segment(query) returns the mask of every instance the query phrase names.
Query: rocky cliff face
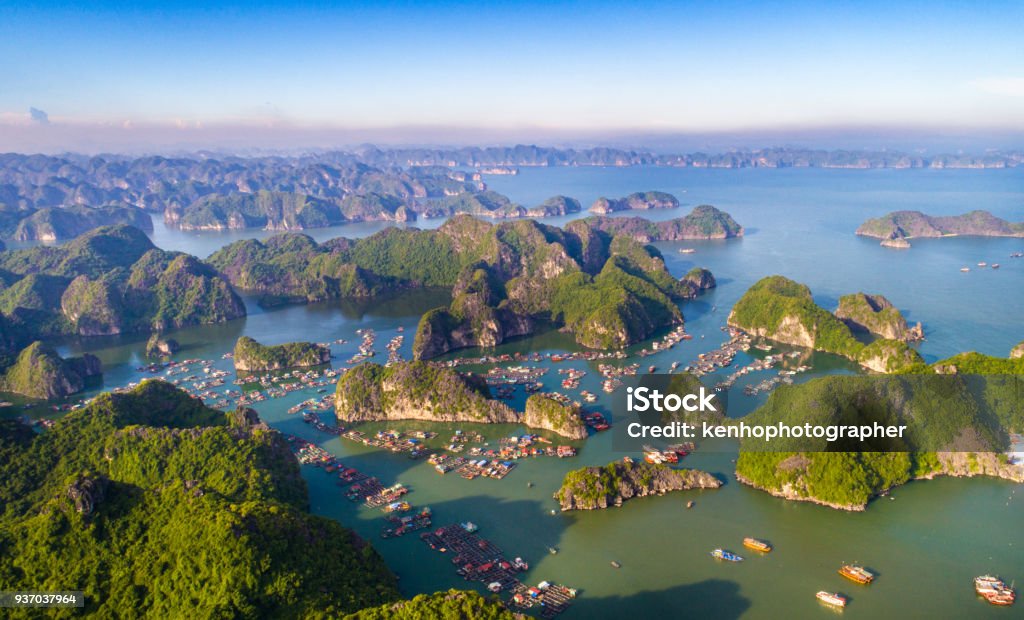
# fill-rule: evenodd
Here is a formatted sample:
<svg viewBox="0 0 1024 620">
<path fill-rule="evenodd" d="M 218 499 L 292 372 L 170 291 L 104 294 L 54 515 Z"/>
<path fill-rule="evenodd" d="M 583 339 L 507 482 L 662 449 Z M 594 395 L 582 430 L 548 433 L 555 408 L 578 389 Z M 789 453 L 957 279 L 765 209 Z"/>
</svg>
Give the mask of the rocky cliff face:
<svg viewBox="0 0 1024 620">
<path fill-rule="evenodd" d="M 586 426 L 582 419 L 582 413 L 579 407 L 571 404 L 564 405 L 544 394 L 533 394 L 527 399 L 523 423 L 530 427 L 551 431 L 570 439 L 575 440 L 585 439 L 587 435 Z"/>
<path fill-rule="evenodd" d="M 572 471 L 567 474 L 561 487 L 554 495 L 563 511 L 601 509 L 619 505 L 632 498 L 663 494 L 667 492 L 694 489 L 718 489 L 722 483 L 712 475 L 698 470 L 675 470 L 663 465 L 654 465 L 643 462 L 617 461 L 602 467 L 589 467 Z"/>
<path fill-rule="evenodd" d="M 45 208 L 34 212 L 19 223 L 13 235 L 16 240 L 23 241 L 37 240 L 44 241 L 54 241 L 71 239 L 97 227 L 111 225 L 129 225 L 147 231 L 153 231 L 151 216 L 137 208 L 124 206 L 93 207 L 73 206 L 60 208 Z"/>
<path fill-rule="evenodd" d="M 100 375 L 102 371 L 99 359 L 89 354 L 76 358 L 62 359 L 54 350 L 40 342 L 35 342 L 21 351 L 13 365 L 7 371 L 0 382 L 0 386 L 3 390 L 35 398 L 48 400 L 63 398 L 83 390 L 88 379 Z"/>
<path fill-rule="evenodd" d="M 681 283 L 689 290 L 688 297 L 695 297 L 704 291 L 717 287 L 717 283 L 711 271 L 699 267 L 691 270 L 681 279 Z"/>
<path fill-rule="evenodd" d="M 1011 350 L 1010 355 L 1010 359 L 1015 359 L 1024 357 L 1024 340 Z"/>
<path fill-rule="evenodd" d="M 914 341 L 923 339 L 923 329 L 920 323 L 911 328 L 901 314 L 885 296 L 857 293 L 841 297 L 835 315 L 852 329 L 868 332 L 880 337 L 895 340 Z"/>
<path fill-rule="evenodd" d="M 147 357 L 168 357 L 177 352 L 180 348 L 179 343 L 172 338 L 163 338 L 158 334 L 154 334 L 147 340 L 146 351 Z"/>
<path fill-rule="evenodd" d="M 237 342 L 234 349 L 233 358 L 236 372 L 259 372 L 289 368 L 308 367 L 329 364 L 331 359 L 330 348 L 309 342 L 297 342 L 271 346 L 264 346 L 251 338 L 242 336 Z"/>
<path fill-rule="evenodd" d="M 424 362 L 403 362 L 386 367 L 370 363 L 364 363 L 346 372 L 338 381 L 335 399 L 336 415 L 341 422 L 352 422 L 413 419 L 446 422 L 516 423 L 520 421 L 520 415 L 503 403 L 489 398 L 489 390 L 482 380 L 463 376 L 451 369 L 434 367 Z"/>
</svg>

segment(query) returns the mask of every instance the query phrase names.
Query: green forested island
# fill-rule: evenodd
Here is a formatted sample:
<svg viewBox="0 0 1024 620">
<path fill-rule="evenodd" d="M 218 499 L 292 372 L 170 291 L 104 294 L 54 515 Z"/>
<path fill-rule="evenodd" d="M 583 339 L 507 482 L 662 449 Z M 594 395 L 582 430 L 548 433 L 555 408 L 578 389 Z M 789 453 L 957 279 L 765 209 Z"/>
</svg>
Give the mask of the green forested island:
<svg viewBox="0 0 1024 620">
<path fill-rule="evenodd" d="M 1024 366 L 971 352 L 932 365 L 907 368 L 903 374 L 884 377 L 848 376 L 825 376 L 800 385 L 778 387 L 763 406 L 742 420 L 750 424 L 826 425 L 901 424 L 908 426 L 903 438 L 874 440 L 864 444 L 852 439 L 827 447 L 823 440 L 778 439 L 769 444 L 756 440 L 743 440 L 736 468 L 737 480 L 790 500 L 809 501 L 844 510 L 863 510 L 874 496 L 914 479 L 927 479 L 944 475 L 964 477 L 984 474 L 1024 482 L 1024 473 L 1006 460 L 1007 434 L 1024 431 L 1024 416 L 1017 406 Z M 972 376 L 963 378 L 947 375 L 951 372 Z"/>
<path fill-rule="evenodd" d="M 9 364 L 0 364 L 0 369 L 5 369 L 0 377 L 0 392 L 11 392 L 34 398 L 47 400 L 63 398 L 83 390 L 91 380 L 99 378 L 103 372 L 99 359 L 89 353 L 79 357 L 63 359 L 52 348 L 40 341 L 35 341 L 20 351 L 14 361 Z"/>
<path fill-rule="evenodd" d="M 709 281 L 705 278 L 679 281 L 669 274 L 659 253 L 630 236 L 605 233 L 590 220 L 573 221 L 562 229 L 527 220 L 492 224 L 463 214 L 452 218 L 436 230 L 389 229 L 361 240 L 337 239 L 320 244 L 307 237 L 295 234 L 233 243 L 212 255 L 209 261 L 239 288 L 260 292 L 270 301 L 309 301 L 343 297 L 364 297 L 409 287 L 442 287 L 452 290 L 452 304 L 427 313 L 419 324 L 413 354 L 421 360 L 466 346 L 493 346 L 510 337 L 532 333 L 541 323 L 550 323 L 572 332 L 582 345 L 597 348 L 621 347 L 646 337 L 659 328 L 683 322 L 676 301 L 697 295 Z"/>
<path fill-rule="evenodd" d="M 920 355 L 903 341 L 879 338 L 866 345 L 855 338 L 847 324 L 815 303 L 808 287 L 781 276 L 769 276 L 755 283 L 738 301 L 729 315 L 729 324 L 757 336 L 784 343 L 811 348 L 815 350 L 842 355 L 876 372 L 893 372 L 920 362 Z"/>
<path fill-rule="evenodd" d="M 920 323 L 910 327 L 901 312 L 884 296 L 861 293 L 841 296 L 835 315 L 849 326 L 852 330 L 867 332 L 879 337 L 893 340 L 914 341 L 923 339 L 923 329 Z"/>
<path fill-rule="evenodd" d="M 895 245 L 899 247 L 909 247 L 908 239 L 920 237 L 938 237 L 958 235 L 971 236 L 1024 237 L 1024 223 L 1012 223 L 997 217 L 986 211 L 976 210 L 961 215 L 949 216 L 931 216 L 918 211 L 897 211 L 865 222 L 857 229 L 856 234 L 881 239 L 884 245 Z"/>
<path fill-rule="evenodd" d="M 619 211 L 675 208 L 679 206 L 678 198 L 668 193 L 657 191 L 648 191 L 646 192 L 636 192 L 621 198 L 612 198 L 600 197 L 590 206 L 589 211 L 599 215 L 603 215 Z"/>
<path fill-rule="evenodd" d="M 233 353 L 233 360 L 236 371 L 252 371 L 256 372 L 291 368 L 317 366 L 330 363 L 331 355 L 328 347 L 309 342 L 295 342 L 278 345 L 266 346 L 249 337 L 243 336 L 236 343 Z"/>
<path fill-rule="evenodd" d="M 601 467 L 587 467 L 571 471 L 567 473 L 560 488 L 553 494 L 563 511 L 601 509 L 619 505 L 632 498 L 663 494 L 667 492 L 691 489 L 718 489 L 722 482 L 708 473 L 697 470 L 676 470 L 664 465 L 626 459 L 613 462 Z"/>
<path fill-rule="evenodd" d="M 523 420 L 524 424 L 530 427 L 550 430 L 570 439 L 578 440 L 587 438 L 587 430 L 582 417 L 582 413 L 579 406 L 571 404 L 563 404 L 545 394 L 532 394 L 527 398 Z"/>
<path fill-rule="evenodd" d="M 743 236 L 743 228 L 729 214 L 710 205 L 699 205 L 684 217 L 664 221 L 654 222 L 638 217 L 611 217 L 593 216 L 585 219 L 588 225 L 596 229 L 612 234 L 626 234 L 641 242 L 716 239 L 722 239 Z"/>
</svg>

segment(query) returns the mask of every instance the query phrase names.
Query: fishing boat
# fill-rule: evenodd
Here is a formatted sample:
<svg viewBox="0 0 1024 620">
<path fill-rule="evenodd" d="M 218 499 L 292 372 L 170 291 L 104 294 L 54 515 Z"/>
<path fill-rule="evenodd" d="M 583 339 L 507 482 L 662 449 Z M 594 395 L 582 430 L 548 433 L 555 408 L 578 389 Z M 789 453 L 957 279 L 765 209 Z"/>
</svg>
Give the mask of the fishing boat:
<svg viewBox="0 0 1024 620">
<path fill-rule="evenodd" d="M 843 565 L 838 572 L 843 576 L 857 583 L 866 585 L 871 583 L 876 576 L 861 566 L 855 565 Z"/>
<path fill-rule="evenodd" d="M 719 548 L 714 550 L 710 553 L 712 557 L 716 559 L 721 560 L 732 562 L 738 562 L 743 561 L 744 558 L 738 555 L 725 550 Z"/>
<path fill-rule="evenodd" d="M 743 539 L 743 545 L 748 548 L 762 552 L 770 552 L 773 548 L 770 543 L 751 537 L 747 537 Z"/>
<path fill-rule="evenodd" d="M 827 604 L 842 608 L 846 606 L 847 602 L 846 598 L 837 593 L 831 593 L 824 591 L 819 591 L 816 595 L 817 599 Z"/>
</svg>

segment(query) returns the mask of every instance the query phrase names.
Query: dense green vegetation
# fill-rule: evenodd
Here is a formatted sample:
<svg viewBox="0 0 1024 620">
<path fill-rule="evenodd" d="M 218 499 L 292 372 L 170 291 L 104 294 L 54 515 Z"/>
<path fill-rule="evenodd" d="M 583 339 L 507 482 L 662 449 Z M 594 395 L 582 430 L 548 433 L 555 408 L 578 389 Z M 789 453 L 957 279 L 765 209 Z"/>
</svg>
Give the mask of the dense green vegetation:
<svg viewBox="0 0 1024 620">
<path fill-rule="evenodd" d="M 396 419 L 426 419 L 480 422 L 518 422 L 518 415 L 502 403 L 489 398 L 489 391 L 484 380 L 474 376 L 463 376 L 451 369 L 436 367 L 424 362 L 402 362 L 387 366 L 371 363 L 363 363 L 351 369 L 339 378 L 336 391 L 335 410 L 340 421 L 358 421 Z"/>
<path fill-rule="evenodd" d="M 99 226 L 128 225 L 147 231 L 152 231 L 152 222 L 150 216 L 141 210 L 133 207 L 122 206 L 89 207 L 83 206 L 46 207 L 33 212 L 19 221 L 11 236 L 17 240 L 58 240 L 71 239 Z"/>
<path fill-rule="evenodd" d="M 488 599 L 475 592 L 450 590 L 449 591 L 418 595 L 410 600 L 387 604 L 374 608 L 365 609 L 345 617 L 345 620 L 512 620 L 522 617 L 511 612 L 495 597 Z"/>
<path fill-rule="evenodd" d="M 584 467 L 567 473 L 561 486 L 553 496 L 564 510 L 605 508 L 632 498 L 674 491 L 698 488 L 720 488 L 721 482 L 706 472 L 690 469 L 677 470 L 664 465 L 624 459 L 599 467 Z"/>
<path fill-rule="evenodd" d="M 604 197 L 599 198 L 590 206 L 590 211 L 602 214 L 620 211 L 668 208 L 675 208 L 679 206 L 678 198 L 668 193 L 659 191 L 649 191 L 645 192 L 636 192 L 622 198 L 611 199 Z"/>
<path fill-rule="evenodd" d="M 893 372 L 921 362 L 919 354 L 901 341 L 881 339 L 867 345 L 856 339 L 847 325 L 834 315 L 816 304 L 807 286 L 777 275 L 761 279 L 750 288 L 735 305 L 729 317 L 729 324 L 766 338 L 843 356 L 881 372 Z"/>
<path fill-rule="evenodd" d="M 0 561 L 0 588 L 7 590 L 84 590 L 87 601 L 85 613 L 98 617 L 199 617 L 276 618 L 335 617 L 396 599 L 395 581 L 373 549 L 335 522 L 306 514 L 307 493 L 296 463 L 282 437 L 243 412 L 226 417 L 166 383 L 149 381 L 127 394 L 103 394 L 85 409 L 70 414 L 40 436 L 8 422 L 0 426 L 0 456 L 5 474 L 0 484 L 0 543 L 6 551 Z M 31 613 L 10 611 L 11 615 L 29 617 Z"/>
<path fill-rule="evenodd" d="M 89 381 L 101 374 L 100 362 L 96 357 L 88 354 L 79 358 L 62 359 L 52 348 L 37 340 L 20 351 L 16 359 L 0 378 L 0 391 L 12 392 L 38 399 L 52 399 L 61 398 L 82 391 Z"/>
<path fill-rule="evenodd" d="M 905 340 L 919 337 L 919 334 L 911 334 L 906 321 L 901 312 L 890 303 L 883 295 L 869 295 L 861 292 L 840 297 L 838 307 L 835 314 L 848 325 L 851 329 L 865 331 L 880 337 L 899 340 Z"/>
<path fill-rule="evenodd" d="M 587 430 L 582 418 L 580 407 L 570 404 L 563 404 L 545 394 L 532 394 L 527 399 L 525 407 L 524 422 L 527 426 L 550 430 L 571 439 L 582 439 L 587 437 Z"/>
<path fill-rule="evenodd" d="M 16 320 L 17 326 L 31 338 L 59 334 L 97 335 L 168 329 L 182 326 L 221 322 L 245 315 L 245 306 L 228 283 L 208 265 L 189 255 L 156 249 L 142 231 L 128 226 L 100 227 L 63 245 L 4 252 L 0 257 L 0 273 L 6 274 L 0 297 L 0 311 Z"/>
<path fill-rule="evenodd" d="M 921 364 L 916 373 L 882 377 L 850 376 L 826 376 L 801 385 L 777 387 L 763 407 L 741 420 L 748 424 L 827 425 L 906 425 L 905 439 L 846 440 L 827 445 L 824 440 L 776 439 L 769 443 L 751 439 L 743 440 L 735 472 L 748 484 L 795 499 L 809 499 L 837 507 L 862 508 L 872 496 L 910 479 L 951 472 L 971 476 L 982 471 L 976 462 L 955 463 L 956 459 L 940 458 L 939 454 L 960 453 L 986 455 L 999 454 L 1007 448 L 1007 433 L 1024 431 L 1024 417 L 1019 400 L 1024 381 L 1020 374 L 968 375 L 939 375 Z M 995 369 L 1000 373 L 1008 372 L 1006 366 L 990 360 L 980 361 L 975 353 L 951 358 L 975 361 L 971 373 Z M 988 470 L 992 475 L 1003 475 L 995 467 Z"/>
<path fill-rule="evenodd" d="M 312 342 L 295 342 L 278 345 L 266 346 L 247 336 L 242 336 L 237 340 L 233 353 L 234 364 L 237 370 L 261 371 L 300 367 L 318 366 L 330 362 L 330 349 Z"/>
</svg>

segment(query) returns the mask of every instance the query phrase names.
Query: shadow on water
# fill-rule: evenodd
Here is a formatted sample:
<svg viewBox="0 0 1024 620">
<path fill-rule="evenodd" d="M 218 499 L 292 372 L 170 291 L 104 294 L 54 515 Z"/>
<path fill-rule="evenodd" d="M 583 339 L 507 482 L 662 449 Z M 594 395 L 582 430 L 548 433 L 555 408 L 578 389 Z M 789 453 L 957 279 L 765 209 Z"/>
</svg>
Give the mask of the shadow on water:
<svg viewBox="0 0 1024 620">
<path fill-rule="evenodd" d="M 628 596 L 616 596 L 600 598 L 589 598 L 584 595 L 575 601 L 570 609 L 574 618 L 624 618 L 637 615 L 640 609 L 640 617 L 681 617 L 712 618 L 723 620 L 740 618 L 751 606 L 751 601 L 740 593 L 740 586 L 735 582 L 717 579 L 710 579 L 694 583 L 682 585 L 658 591 L 641 591 Z"/>
</svg>

